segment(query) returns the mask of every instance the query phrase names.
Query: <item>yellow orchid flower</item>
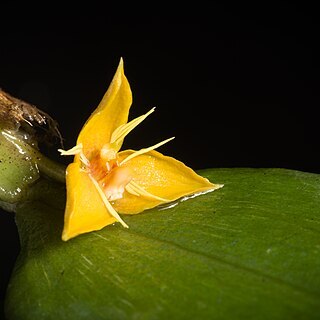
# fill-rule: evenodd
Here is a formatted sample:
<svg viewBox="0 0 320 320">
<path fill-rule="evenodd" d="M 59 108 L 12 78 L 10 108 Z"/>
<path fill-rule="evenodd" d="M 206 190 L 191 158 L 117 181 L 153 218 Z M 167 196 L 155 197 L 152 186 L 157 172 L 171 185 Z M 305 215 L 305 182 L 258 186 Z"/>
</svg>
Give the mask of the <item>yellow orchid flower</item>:
<svg viewBox="0 0 320 320">
<path fill-rule="evenodd" d="M 125 227 L 129 227 L 118 214 L 136 214 L 164 203 L 168 203 L 186 196 L 214 190 L 222 187 L 224 185 L 214 184 L 207 179 L 197 174 L 193 170 L 174 158 L 164 155 L 154 150 L 172 139 L 165 140 L 153 146 L 136 151 L 132 150 L 119 151 L 127 134 L 132 130 L 154 111 L 154 107 L 145 114 L 129 122 L 128 121 L 129 110 L 132 103 L 132 93 L 127 79 L 124 73 L 123 61 L 121 57 L 118 67 L 109 87 L 98 106 L 86 122 L 78 137 L 76 146 L 66 151 L 59 148 L 60 155 L 74 155 L 74 161 L 67 166 L 66 175 L 67 197 L 62 239 L 66 241 L 81 234 L 101 229 L 118 221 Z"/>
</svg>

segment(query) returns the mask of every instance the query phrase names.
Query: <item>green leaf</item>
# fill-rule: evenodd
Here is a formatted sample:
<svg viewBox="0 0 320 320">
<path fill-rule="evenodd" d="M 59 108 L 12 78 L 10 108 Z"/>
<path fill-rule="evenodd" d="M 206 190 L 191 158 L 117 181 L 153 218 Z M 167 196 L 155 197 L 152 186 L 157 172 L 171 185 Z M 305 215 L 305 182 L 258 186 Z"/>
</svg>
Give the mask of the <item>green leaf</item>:
<svg viewBox="0 0 320 320">
<path fill-rule="evenodd" d="M 175 206 L 158 208 L 133 216 L 122 216 L 131 228 L 125 229 L 119 223 L 106 227 L 100 231 L 82 235 L 67 242 L 61 240 L 63 217 L 64 197 L 55 197 L 55 207 L 39 201 L 25 204 L 16 212 L 16 219 L 22 243 L 22 250 L 7 290 L 6 309 L 8 319 L 78 319 L 265 319 L 319 319 L 320 313 L 320 175 L 282 169 L 211 169 L 198 172 L 215 183 L 225 184 L 223 188 L 185 201 L 176 202 Z"/>
</svg>

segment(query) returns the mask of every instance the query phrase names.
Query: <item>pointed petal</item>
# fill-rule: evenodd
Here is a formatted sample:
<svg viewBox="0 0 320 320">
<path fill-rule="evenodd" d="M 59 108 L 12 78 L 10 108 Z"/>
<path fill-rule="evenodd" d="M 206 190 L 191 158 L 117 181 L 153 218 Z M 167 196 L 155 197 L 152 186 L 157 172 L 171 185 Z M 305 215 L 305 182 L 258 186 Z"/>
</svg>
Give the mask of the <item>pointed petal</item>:
<svg viewBox="0 0 320 320">
<path fill-rule="evenodd" d="M 132 93 L 127 79 L 124 73 L 123 60 L 121 59 L 116 72 L 108 89 L 97 108 L 91 115 L 83 127 L 78 137 L 77 144 L 83 143 L 84 149 L 84 154 L 87 155 L 96 150 L 101 150 L 103 145 L 110 142 L 113 131 L 128 121 L 129 110 L 132 103 Z M 121 148 L 121 143 L 119 149 Z"/>
<path fill-rule="evenodd" d="M 66 156 L 71 155 L 75 155 L 81 153 L 81 152 L 83 148 L 82 144 L 79 144 L 68 150 L 58 149 L 58 151 L 59 151 L 61 155 Z"/>
<path fill-rule="evenodd" d="M 120 165 L 122 165 L 126 162 L 133 158 L 145 153 L 147 153 L 165 144 L 175 138 L 173 137 L 170 138 L 165 140 L 152 146 L 147 148 L 143 148 L 137 151 L 135 151 L 128 156 L 128 157 L 121 160 Z"/>
<path fill-rule="evenodd" d="M 112 133 L 111 140 L 111 144 L 116 144 L 117 146 L 122 145 L 122 143 L 126 135 L 127 135 L 138 125 L 143 121 L 145 120 L 147 116 L 154 112 L 155 108 L 152 108 L 149 112 L 130 121 L 130 122 L 120 126 Z M 117 148 L 116 151 L 120 151 L 120 148 Z"/>
<path fill-rule="evenodd" d="M 114 223 L 116 220 L 107 210 L 97 190 L 93 184 L 88 174 L 84 171 L 80 169 L 80 164 L 77 162 L 69 165 L 67 169 L 66 184 L 67 182 L 67 200 L 64 221 L 64 227 L 62 236 L 62 240 L 66 241 L 80 234 L 92 231 L 99 230 L 107 225 Z"/>
<path fill-rule="evenodd" d="M 213 184 L 207 179 L 199 175 L 194 171 L 183 163 L 171 157 L 166 156 L 154 150 L 147 153 L 132 158 L 122 165 L 130 169 L 132 177 L 132 181 L 147 192 L 155 196 L 154 198 L 141 195 L 137 196 L 138 191 L 132 192 L 125 192 L 123 198 L 115 201 L 113 204 L 114 209 L 119 213 L 132 214 L 138 213 L 150 208 L 152 208 L 165 202 L 155 197 L 157 197 L 173 201 L 185 196 L 217 189 L 223 185 Z M 131 150 L 118 153 L 120 162 L 135 152 Z"/>
</svg>

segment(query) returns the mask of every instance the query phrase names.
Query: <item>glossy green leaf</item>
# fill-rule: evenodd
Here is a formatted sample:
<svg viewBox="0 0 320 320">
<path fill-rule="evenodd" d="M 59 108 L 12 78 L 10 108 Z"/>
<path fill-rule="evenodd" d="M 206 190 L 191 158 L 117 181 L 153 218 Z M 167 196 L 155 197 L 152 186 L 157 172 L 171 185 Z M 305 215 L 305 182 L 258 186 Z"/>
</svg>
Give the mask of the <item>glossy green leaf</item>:
<svg viewBox="0 0 320 320">
<path fill-rule="evenodd" d="M 42 201 L 24 204 L 15 215 L 22 243 L 22 250 L 8 288 L 6 304 L 6 312 L 9 320 L 20 319 L 61 319 L 267 319 L 320 319 L 320 175 L 282 169 L 211 169 L 198 172 L 215 183 L 225 184 L 222 189 L 177 203 L 173 206 L 154 209 L 135 216 L 122 216 L 131 228 L 125 229 L 119 223 L 106 227 L 100 231 L 82 235 L 67 242 L 61 240 L 63 217 L 64 197 L 51 196 L 55 200 L 50 205 Z"/>
</svg>

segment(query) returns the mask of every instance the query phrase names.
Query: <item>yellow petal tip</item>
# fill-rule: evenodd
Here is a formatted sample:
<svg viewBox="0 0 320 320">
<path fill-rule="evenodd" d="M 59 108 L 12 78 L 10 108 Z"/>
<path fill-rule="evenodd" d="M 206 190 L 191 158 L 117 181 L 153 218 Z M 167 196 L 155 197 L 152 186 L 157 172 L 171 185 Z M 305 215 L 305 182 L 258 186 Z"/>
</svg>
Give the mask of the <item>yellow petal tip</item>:
<svg viewBox="0 0 320 320">
<path fill-rule="evenodd" d="M 70 236 L 64 229 L 62 233 L 61 239 L 66 242 L 67 241 L 73 237 L 74 236 Z"/>
</svg>

